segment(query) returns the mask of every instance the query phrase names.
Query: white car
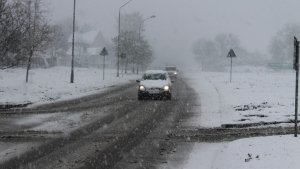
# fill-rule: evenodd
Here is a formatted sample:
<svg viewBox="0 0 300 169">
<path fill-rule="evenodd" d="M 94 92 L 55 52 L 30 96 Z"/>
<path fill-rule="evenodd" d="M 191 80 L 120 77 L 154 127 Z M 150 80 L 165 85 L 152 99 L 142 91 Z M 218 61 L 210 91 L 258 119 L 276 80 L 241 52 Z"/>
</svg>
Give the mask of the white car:
<svg viewBox="0 0 300 169">
<path fill-rule="evenodd" d="M 145 72 L 141 80 L 137 80 L 138 84 L 139 82 L 138 91 L 138 100 L 141 100 L 145 98 L 165 98 L 169 100 L 171 100 L 172 92 L 172 84 L 169 76 L 167 72 L 162 70 L 149 70 Z"/>
</svg>

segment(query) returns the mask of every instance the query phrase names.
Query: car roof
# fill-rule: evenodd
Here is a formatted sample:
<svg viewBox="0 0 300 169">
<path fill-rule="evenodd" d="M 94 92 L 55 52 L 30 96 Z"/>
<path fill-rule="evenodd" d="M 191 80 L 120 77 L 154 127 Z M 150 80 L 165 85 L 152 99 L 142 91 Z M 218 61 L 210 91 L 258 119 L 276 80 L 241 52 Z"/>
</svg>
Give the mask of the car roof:
<svg viewBox="0 0 300 169">
<path fill-rule="evenodd" d="M 144 74 L 150 74 L 159 73 L 163 74 L 168 73 L 166 71 L 162 70 L 148 70 L 144 72 L 146 73 Z"/>
</svg>

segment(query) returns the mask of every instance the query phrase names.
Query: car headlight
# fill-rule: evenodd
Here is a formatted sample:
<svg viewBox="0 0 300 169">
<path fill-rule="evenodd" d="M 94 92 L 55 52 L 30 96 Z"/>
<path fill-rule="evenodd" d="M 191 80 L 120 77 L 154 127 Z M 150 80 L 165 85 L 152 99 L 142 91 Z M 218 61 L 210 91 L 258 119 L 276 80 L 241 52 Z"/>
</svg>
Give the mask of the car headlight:
<svg viewBox="0 0 300 169">
<path fill-rule="evenodd" d="M 169 86 L 165 86 L 163 87 L 164 91 L 169 91 L 170 87 L 169 89 Z"/>
<path fill-rule="evenodd" d="M 174 72 L 175 75 L 177 75 L 177 72 Z"/>
<path fill-rule="evenodd" d="M 141 91 L 145 91 L 145 87 L 143 86 L 139 86 L 139 90 Z"/>
</svg>

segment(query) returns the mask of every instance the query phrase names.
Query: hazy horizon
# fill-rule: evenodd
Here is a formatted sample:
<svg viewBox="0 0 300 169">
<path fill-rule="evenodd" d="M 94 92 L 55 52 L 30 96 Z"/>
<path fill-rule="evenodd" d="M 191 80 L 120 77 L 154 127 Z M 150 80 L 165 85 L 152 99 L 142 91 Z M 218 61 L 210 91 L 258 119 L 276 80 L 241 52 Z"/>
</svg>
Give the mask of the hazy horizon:
<svg viewBox="0 0 300 169">
<path fill-rule="evenodd" d="M 278 0 L 253 0 L 249 1 L 243 0 L 230 0 L 226 1 L 210 0 L 189 0 L 188 2 L 180 0 L 165 0 L 161 1 L 157 0 L 134 0 L 121 10 L 124 12 L 141 12 L 145 18 L 155 14 L 156 18 L 145 23 L 146 29 L 145 34 L 153 47 L 155 55 L 164 58 L 161 60 L 178 59 L 180 62 L 186 60 L 186 55 L 192 57 L 191 49 L 194 42 L 201 38 L 213 39 L 219 33 L 231 33 L 236 35 L 240 38 L 241 45 L 251 52 L 257 51 L 268 55 L 269 45 L 272 37 L 287 23 L 299 23 L 298 17 L 300 13 L 300 1 L 292 0 L 288 1 Z M 116 0 L 112 1 L 104 0 L 89 0 L 81 1 L 77 0 L 77 22 L 86 23 L 102 31 L 104 35 L 108 40 L 117 35 L 116 22 L 119 7 L 127 1 L 123 0 Z M 66 1 L 56 0 L 46 0 L 53 21 L 56 21 L 72 17 L 73 0 Z"/>
</svg>

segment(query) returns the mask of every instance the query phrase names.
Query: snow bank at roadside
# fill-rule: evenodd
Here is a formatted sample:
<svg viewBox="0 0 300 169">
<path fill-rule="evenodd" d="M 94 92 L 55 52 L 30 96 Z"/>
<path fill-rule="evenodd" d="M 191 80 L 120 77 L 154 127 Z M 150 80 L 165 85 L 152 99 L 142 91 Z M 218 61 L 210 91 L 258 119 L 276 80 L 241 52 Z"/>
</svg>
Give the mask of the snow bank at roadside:
<svg viewBox="0 0 300 169">
<path fill-rule="evenodd" d="M 106 70 L 106 78 L 104 81 L 102 75 L 102 70 L 95 68 L 75 68 L 75 83 L 71 84 L 70 81 L 70 67 L 55 67 L 48 69 L 34 69 L 30 71 L 29 83 L 25 84 L 25 76 L 26 70 L 21 68 L 15 69 L 8 69 L 0 71 L 0 104 L 19 104 L 34 103 L 38 104 L 60 100 L 64 100 L 78 97 L 90 94 L 101 91 L 106 89 L 110 86 L 121 85 L 127 83 L 131 80 L 136 79 L 140 76 L 136 75 L 125 75 L 118 78 L 116 76 L 116 70 L 111 69 Z"/>
<path fill-rule="evenodd" d="M 201 71 L 201 73 L 192 72 L 194 73 L 186 73 L 185 77 L 188 82 L 189 85 L 194 89 L 197 94 L 198 98 L 198 103 L 194 108 L 192 111 L 195 113 L 195 117 L 191 119 L 190 118 L 189 124 L 195 126 L 216 127 L 221 125 L 222 121 L 222 114 L 221 109 L 222 109 L 221 105 L 222 105 L 218 91 L 214 86 L 212 86 L 210 82 Z"/>
<path fill-rule="evenodd" d="M 218 127 L 224 124 L 233 124 L 254 123 L 280 121 L 288 121 L 294 118 L 294 107 L 295 75 L 293 71 L 285 71 L 277 72 L 261 67 L 235 67 L 233 73 L 233 80 L 231 84 L 229 81 L 229 72 L 209 72 L 191 71 L 185 73 L 185 77 L 197 93 L 198 97 L 198 104 L 193 111 L 199 114 L 198 118 L 192 119 L 191 124 L 198 127 Z"/>
<path fill-rule="evenodd" d="M 295 169 L 299 168 L 300 164 L 298 157 L 300 153 L 300 138 L 296 138 L 291 135 L 285 136 L 278 136 L 262 137 L 242 139 L 231 142 L 225 143 L 200 143 L 195 145 L 193 151 L 190 155 L 189 159 L 183 168 L 188 169 L 284 169 Z"/>
</svg>

